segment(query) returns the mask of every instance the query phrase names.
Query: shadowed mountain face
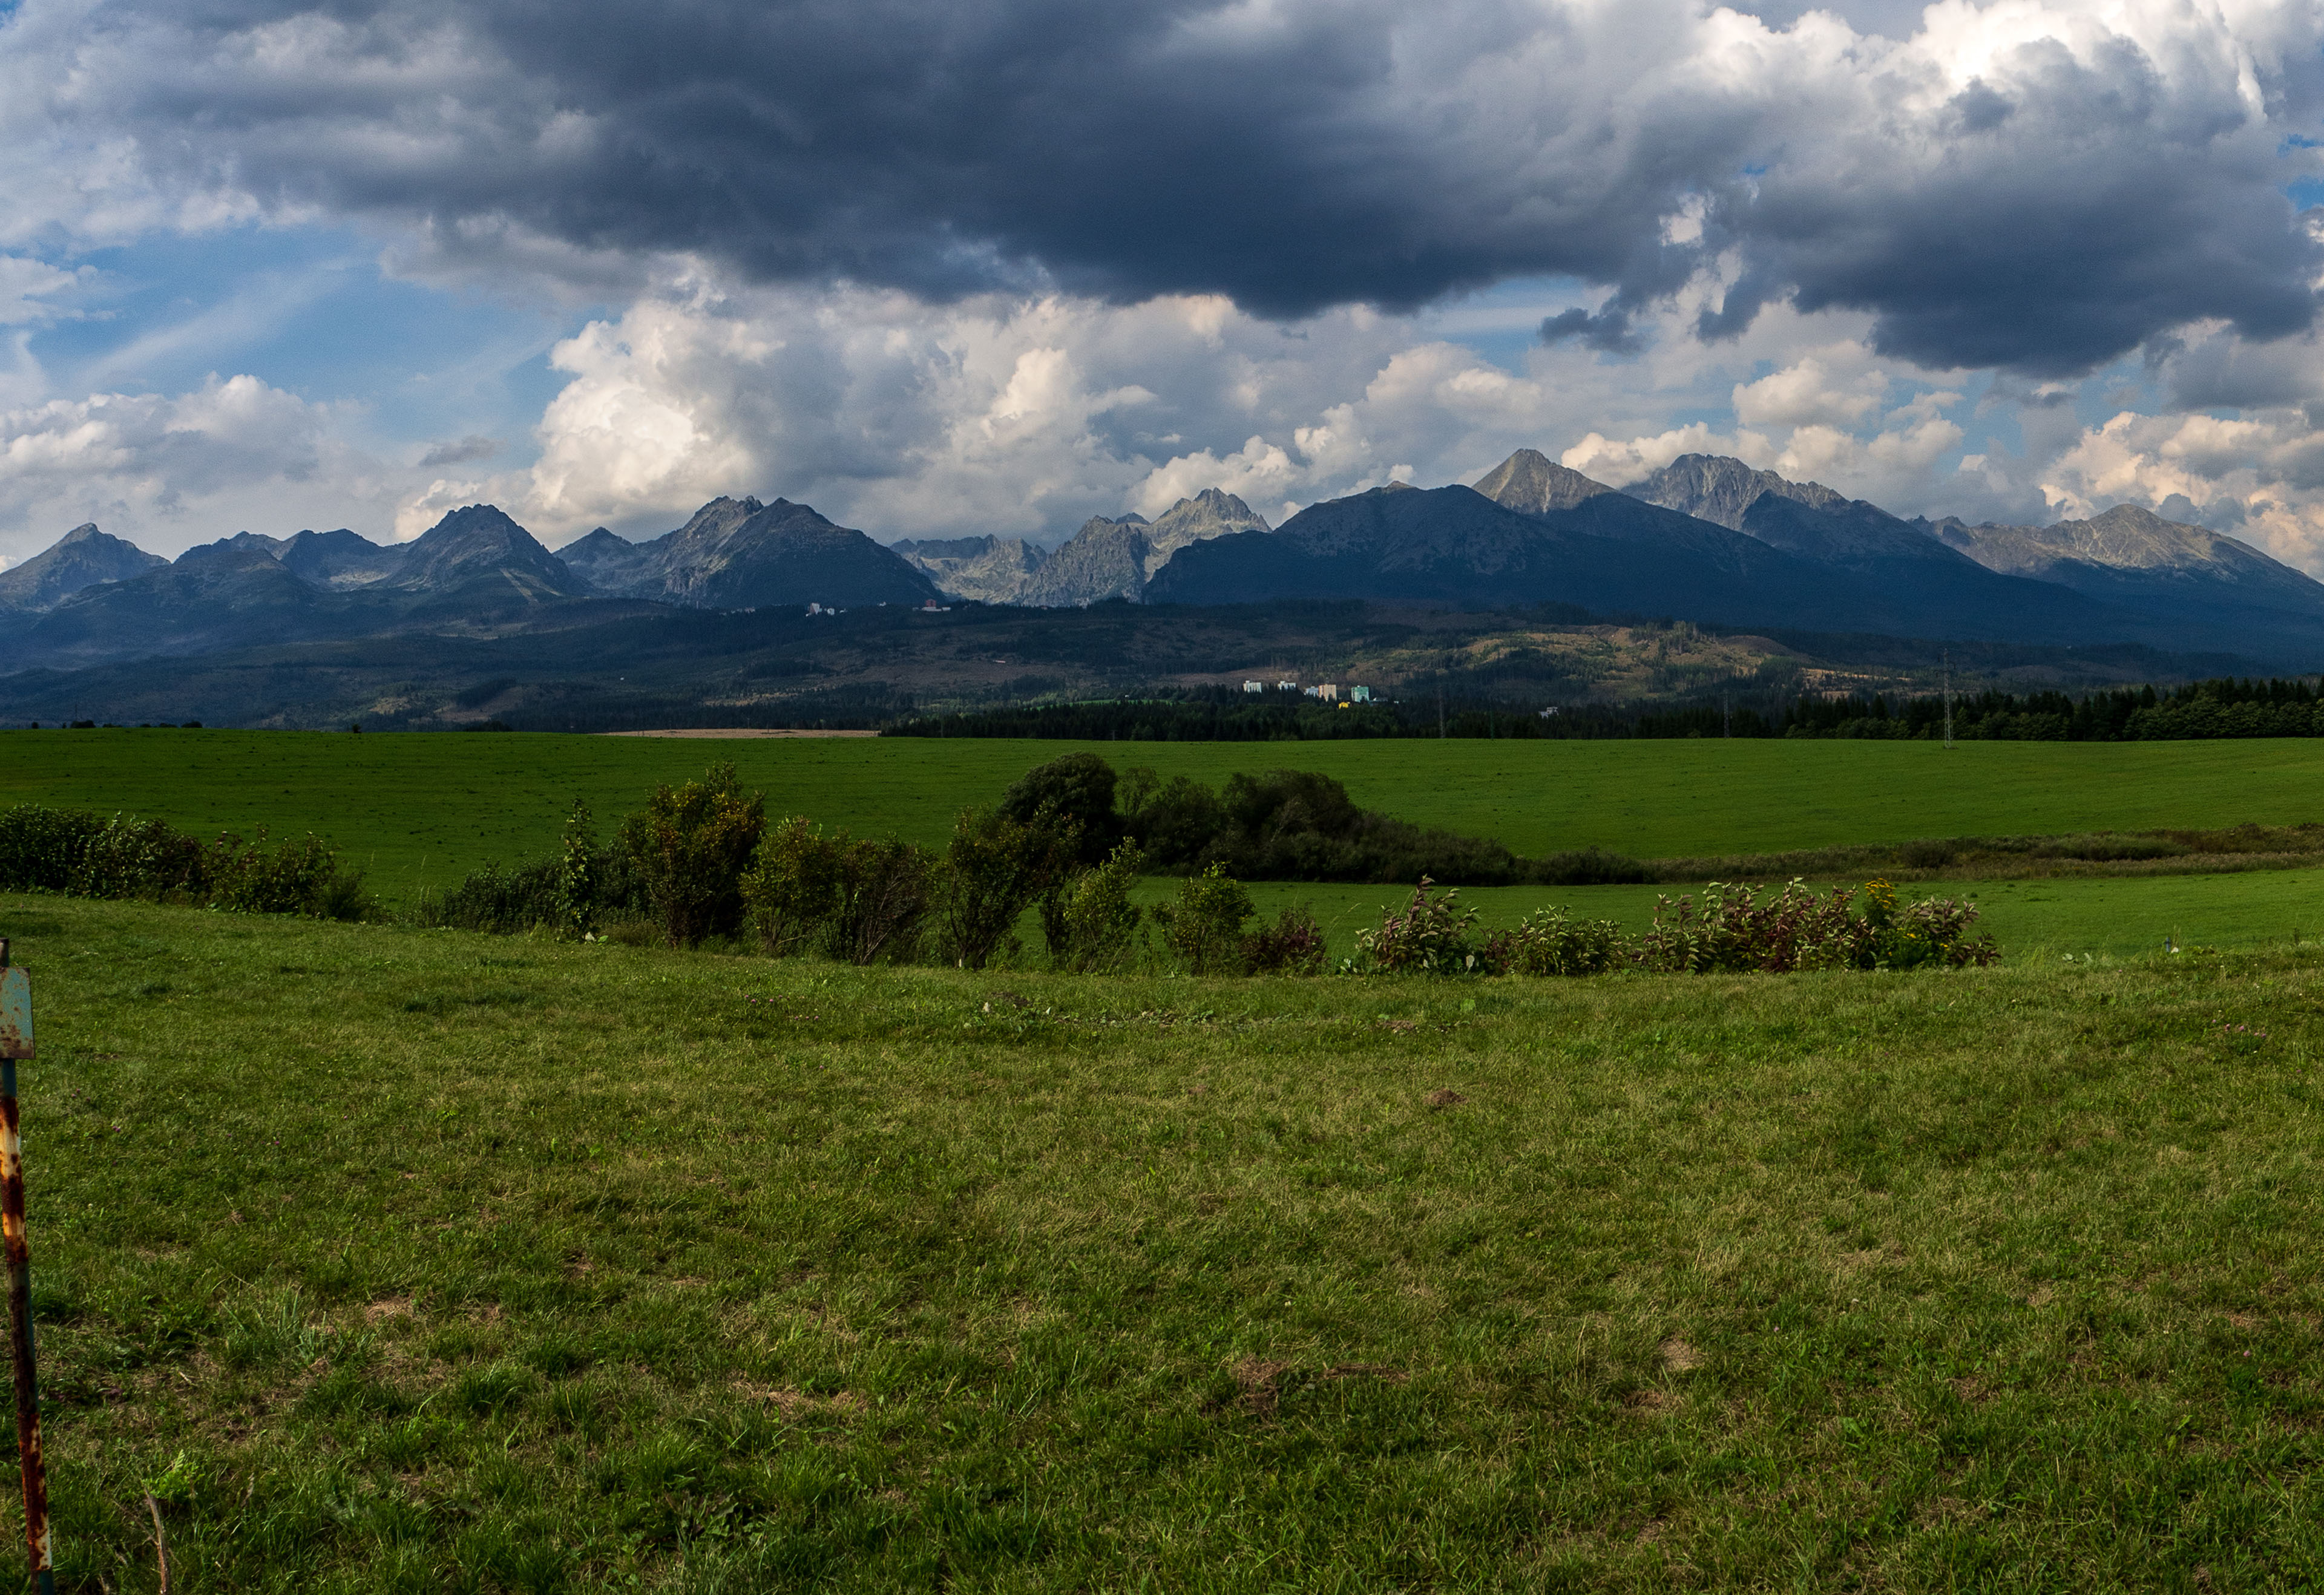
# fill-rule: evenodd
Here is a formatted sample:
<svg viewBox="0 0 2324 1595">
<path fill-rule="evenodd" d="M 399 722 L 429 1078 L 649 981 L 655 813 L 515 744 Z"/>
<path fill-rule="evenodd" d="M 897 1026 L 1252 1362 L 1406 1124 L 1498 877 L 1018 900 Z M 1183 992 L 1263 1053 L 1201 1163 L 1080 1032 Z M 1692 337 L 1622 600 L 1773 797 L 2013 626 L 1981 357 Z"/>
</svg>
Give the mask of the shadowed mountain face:
<svg viewBox="0 0 2324 1595">
<path fill-rule="evenodd" d="M 1821 572 L 1752 539 L 1609 493 L 1583 497 L 1572 509 L 1522 515 L 1461 485 L 1425 491 L 1395 485 L 1312 506 L 1271 534 L 1249 533 L 1220 538 L 1180 551 L 1148 586 L 1148 602 L 1223 604 L 1304 597 L 1353 598 L 1487 606 L 1545 603 L 1764 623 L 1792 623 L 1837 587 L 1853 603 L 1866 596 L 1858 584 Z"/>
<path fill-rule="evenodd" d="M 1685 455 L 1626 490 L 1630 495 L 1732 530 L 1742 530 L 1747 512 L 1761 497 L 1771 493 L 1816 509 L 1832 509 L 1848 503 L 1845 496 L 1817 483 L 1794 484 L 1771 472 L 1758 471 L 1732 457 Z"/>
<path fill-rule="evenodd" d="M 648 558 L 645 549 L 600 526 L 578 539 L 554 550 L 567 567 L 599 590 L 614 591 L 634 577 Z"/>
<path fill-rule="evenodd" d="M 76 528 L 39 555 L 0 574 L 0 610 L 44 612 L 78 591 L 98 584 L 127 580 L 168 563 L 124 540 L 102 532 L 94 523 Z"/>
<path fill-rule="evenodd" d="M 315 585 L 334 589 L 358 588 L 383 580 L 399 568 L 408 550 L 407 546 L 379 546 L 345 528 L 327 532 L 302 530 L 277 550 L 276 556 L 285 567 Z"/>
<path fill-rule="evenodd" d="M 502 607 L 591 595 L 593 589 L 527 531 L 493 505 L 474 505 L 453 511 L 406 549 L 403 557 L 380 587 L 429 604 Z"/>
<path fill-rule="evenodd" d="M 280 539 L 247 533 L 190 550 L 170 565 L 88 526 L 0 578 L 0 668 L 62 666 L 413 634 L 484 637 L 636 620 L 659 605 L 713 610 L 918 605 L 943 591 L 988 603 L 1071 608 L 1111 599 L 1204 605 L 1337 598 L 1476 610 L 1560 603 L 1609 615 L 1665 616 L 1732 625 L 2053 646 L 2118 644 L 2237 657 L 2253 667 L 2307 671 L 2324 664 L 2324 586 L 2235 539 L 2127 506 L 2043 528 L 1902 521 L 1875 506 L 1722 458 L 1685 456 L 1629 492 L 1618 492 L 1523 449 L 1470 488 L 1392 486 L 1311 506 L 1275 530 L 1233 495 L 1208 489 L 1157 519 L 1095 517 L 1053 554 L 1015 539 L 958 539 L 884 547 L 795 502 L 716 498 L 669 535 L 637 545 L 600 528 L 554 556 L 501 511 L 484 504 L 455 511 L 412 544 L 383 548 L 344 530 Z"/>
<path fill-rule="evenodd" d="M 909 560 L 856 530 L 837 526 L 807 506 L 779 499 L 770 504 L 721 496 L 702 506 L 683 528 L 634 547 L 634 561 L 616 546 L 622 541 L 602 529 L 571 547 L 602 590 L 698 608 L 750 608 L 816 603 L 844 608 L 884 603 L 918 604 L 938 596 L 937 588 Z"/>
<path fill-rule="evenodd" d="M 467 630 L 526 624 L 590 597 L 590 588 L 526 531 L 493 506 L 473 506 L 452 512 L 409 546 L 382 548 L 345 530 L 279 539 L 249 533 L 197 548 L 131 578 L 85 587 L 24 628 L 0 632 L 0 665 L 71 665 L 113 659 L 193 654 L 295 641 L 347 639 L 435 627 Z"/>
</svg>

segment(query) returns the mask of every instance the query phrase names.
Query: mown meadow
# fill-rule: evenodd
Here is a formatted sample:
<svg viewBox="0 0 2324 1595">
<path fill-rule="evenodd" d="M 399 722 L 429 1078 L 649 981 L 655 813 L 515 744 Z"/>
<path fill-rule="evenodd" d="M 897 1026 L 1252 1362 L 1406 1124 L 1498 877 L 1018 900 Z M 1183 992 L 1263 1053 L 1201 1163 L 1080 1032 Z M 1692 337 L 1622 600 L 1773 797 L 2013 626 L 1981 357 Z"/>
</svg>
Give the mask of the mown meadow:
<svg viewBox="0 0 2324 1595">
<path fill-rule="evenodd" d="M 126 1592 L 157 1588 L 150 1492 L 180 1590 L 1680 1589 L 2294 1590 L 2324 1580 L 2324 1241 L 2316 1169 L 2324 960 L 2311 948 L 1895 973 L 1202 981 L 850 965 L 0 895 L 0 927 L 33 978 L 42 1050 L 23 1078 L 32 1220 L 63 1586 Z"/>
</svg>

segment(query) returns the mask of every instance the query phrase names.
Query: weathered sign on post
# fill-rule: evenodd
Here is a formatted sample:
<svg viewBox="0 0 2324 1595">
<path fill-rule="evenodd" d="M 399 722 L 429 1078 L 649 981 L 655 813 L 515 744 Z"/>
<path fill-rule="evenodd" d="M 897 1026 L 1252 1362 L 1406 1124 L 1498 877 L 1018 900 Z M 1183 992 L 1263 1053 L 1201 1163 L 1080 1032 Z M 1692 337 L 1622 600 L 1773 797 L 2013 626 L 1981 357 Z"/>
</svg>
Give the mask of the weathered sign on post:
<svg viewBox="0 0 2324 1595">
<path fill-rule="evenodd" d="M 37 1595 L 54 1595 L 45 1471 L 41 1441 L 35 1360 L 29 1289 L 29 1258 L 17 1097 L 16 1064 L 34 1057 L 34 1037 L 29 981 L 24 971 L 9 964 L 7 939 L 0 937 L 0 1231 L 4 1229 L 20 1462 L 31 1569 Z"/>
</svg>

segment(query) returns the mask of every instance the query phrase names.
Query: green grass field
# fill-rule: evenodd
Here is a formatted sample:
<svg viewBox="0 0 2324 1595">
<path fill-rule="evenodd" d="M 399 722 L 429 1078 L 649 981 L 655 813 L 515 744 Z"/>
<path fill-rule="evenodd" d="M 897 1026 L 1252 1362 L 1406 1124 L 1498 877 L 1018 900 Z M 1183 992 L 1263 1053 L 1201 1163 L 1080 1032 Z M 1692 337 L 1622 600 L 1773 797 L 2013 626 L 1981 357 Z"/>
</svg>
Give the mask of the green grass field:
<svg viewBox="0 0 2324 1595">
<path fill-rule="evenodd" d="M 2324 816 L 2324 739 L 2108 744 L 1980 742 L 1957 746 L 1863 742 L 1419 742 L 1279 744 L 1089 743 L 1121 769 L 1139 763 L 1216 782 L 1229 773 L 1288 764 L 1340 777 L 1359 803 L 1417 822 L 1498 839 L 1526 855 L 1593 844 L 1641 857 L 1702 856 L 1952 835 L 2051 834 L 2091 829 L 2297 823 Z M 767 791 L 771 810 L 939 844 L 959 807 L 991 801 L 1023 771 L 1081 743 L 895 739 L 703 742 L 510 733 L 375 735 L 256 732 L 0 732 L 0 804 L 32 801 L 134 811 L 195 829 L 268 827 L 276 836 L 314 831 L 333 840 L 390 901 L 407 901 L 423 881 L 447 885 L 490 858 L 505 863 L 548 852 L 576 795 L 606 821 L 637 806 L 651 784 L 694 777 L 712 760 L 733 759 L 746 782 Z"/>
<path fill-rule="evenodd" d="M 133 904 L 0 896 L 0 926 L 33 979 L 42 1055 L 23 1071 L 32 1223 L 63 1588 L 143 1595 L 156 1587 L 146 1491 L 164 1513 L 176 1590 L 2302 1590 L 2324 1581 L 2324 1231 L 2318 1180 L 2324 957 L 2311 950 L 1940 973 L 1522 982 L 1118 980 L 850 967 L 205 914 Z"/>
</svg>

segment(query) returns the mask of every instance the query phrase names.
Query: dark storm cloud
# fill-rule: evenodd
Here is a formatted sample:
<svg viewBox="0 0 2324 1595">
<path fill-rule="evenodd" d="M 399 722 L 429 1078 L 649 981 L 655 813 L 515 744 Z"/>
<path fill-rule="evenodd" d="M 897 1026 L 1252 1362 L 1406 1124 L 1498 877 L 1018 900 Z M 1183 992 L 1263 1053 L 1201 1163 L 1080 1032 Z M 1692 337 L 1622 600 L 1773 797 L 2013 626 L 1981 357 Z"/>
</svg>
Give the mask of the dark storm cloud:
<svg viewBox="0 0 2324 1595">
<path fill-rule="evenodd" d="M 1399 309 L 1512 276 L 1565 273 L 1616 291 L 1597 317 L 1552 319 L 1544 335 L 1625 348 L 1634 316 L 1716 262 L 1736 285 L 1700 318 L 1702 337 L 1734 337 L 1769 302 L 1869 311 L 1880 348 L 1935 367 L 1997 365 L 2043 376 L 2080 371 L 2187 322 L 2216 318 L 2264 339 L 2309 325 L 2320 252 L 2281 192 L 2280 140 L 2316 119 L 2315 27 L 2295 5 L 2258 51 L 2260 110 L 2208 20 L 2163 64 L 2132 41 L 2027 42 L 1954 92 L 1931 97 L 1932 66 L 1761 35 L 1741 44 L 1686 6 L 1564 7 L 1494 0 L 1423 9 L 1368 0 L 1221 6 L 1187 0 L 679 1 L 659 5 L 407 0 L 407 4 L 103 9 L 108 49 L 152 62 L 105 104 L 156 167 L 261 198 L 423 226 L 443 253 L 490 261 L 512 229 L 575 249 L 625 256 L 693 251 L 762 281 L 849 280 L 933 296 L 1051 286 L 1120 300 L 1203 290 L 1285 318 L 1355 300 Z"/>
</svg>

